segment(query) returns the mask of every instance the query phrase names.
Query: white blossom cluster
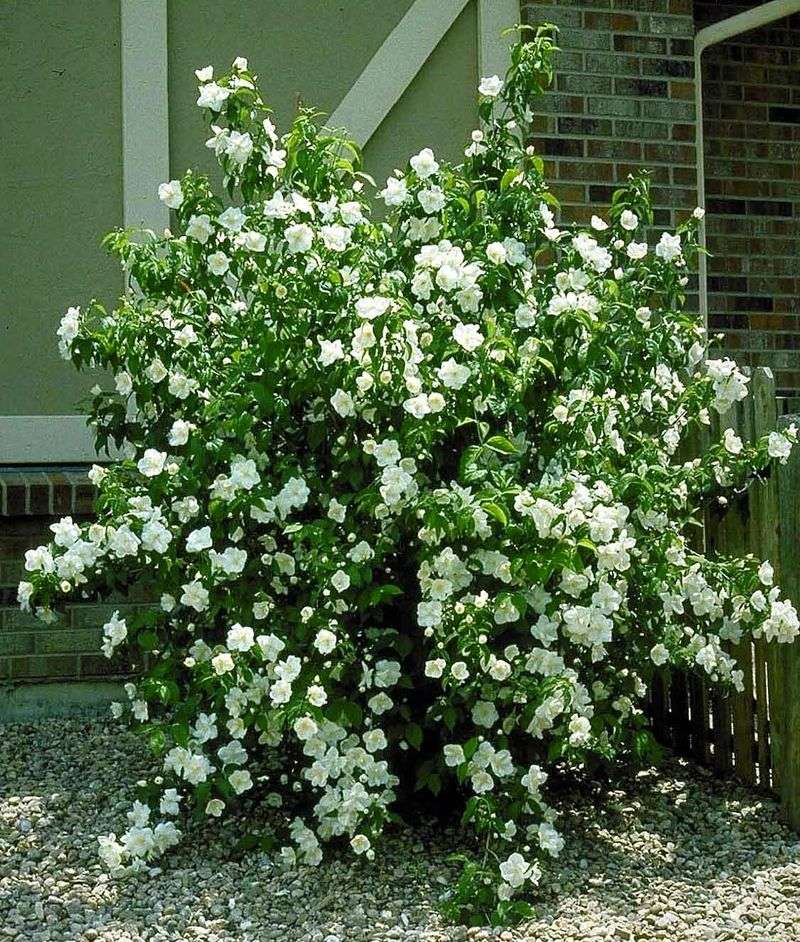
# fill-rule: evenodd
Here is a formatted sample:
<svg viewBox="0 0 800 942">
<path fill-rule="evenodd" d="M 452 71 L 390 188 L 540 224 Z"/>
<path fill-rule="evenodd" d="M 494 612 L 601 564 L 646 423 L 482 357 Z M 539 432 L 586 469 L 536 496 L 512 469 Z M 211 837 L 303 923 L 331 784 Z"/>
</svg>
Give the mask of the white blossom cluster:
<svg viewBox="0 0 800 942">
<path fill-rule="evenodd" d="M 379 189 L 387 221 L 374 222 L 357 150 L 301 111 L 287 133 L 279 134 L 243 58 L 225 76 L 199 69 L 199 105 L 212 119 L 211 147 L 223 168 L 230 205 L 193 172 L 159 187 L 178 232 L 138 244 L 122 232 L 109 239 L 136 282 L 117 310 L 70 308 L 57 333 L 64 357 L 114 372 L 115 391 L 95 390 L 94 419 L 99 435 L 124 446 L 127 458 L 91 471 L 100 494 L 97 523 L 54 523 L 52 544 L 28 551 L 19 603 L 51 620 L 64 599 L 141 582 L 160 603 L 104 625 L 103 651 L 109 657 L 130 645 L 149 654 L 151 667 L 113 710 L 144 730 L 164 763 L 159 779 L 145 784 L 123 835 L 100 838 L 100 854 L 114 872 L 140 868 L 179 840 L 175 819 L 192 809 L 214 818 L 254 794 L 286 812 L 276 851 L 287 864 L 317 864 L 325 841 L 341 839 L 369 858 L 399 795 L 415 788 L 459 797 L 486 850 L 470 870 L 475 898 L 507 919 L 564 845 L 543 790 L 555 762 L 581 769 L 589 760 L 627 757 L 647 726 L 642 703 L 654 673 L 666 665 L 693 666 L 719 683 L 742 687 L 730 646 L 746 636 L 791 643 L 798 634 L 798 614 L 774 585 L 771 565 L 750 559 L 707 559 L 687 542 L 687 529 L 706 501 L 746 483 L 772 460 L 786 461 L 798 434 L 794 428 L 745 444 L 731 432 L 694 462 L 675 457 L 683 438 L 747 395 L 748 379 L 731 360 L 708 358 L 705 333 L 682 308 L 699 213 L 651 247 L 647 182 L 635 178 L 616 195 L 608 221 L 595 216 L 588 228 L 558 224 L 538 155 L 523 142 L 529 98 L 541 85 L 545 35 L 516 47 L 509 76 L 481 80 L 480 122 L 457 168 L 425 147 Z"/>
</svg>

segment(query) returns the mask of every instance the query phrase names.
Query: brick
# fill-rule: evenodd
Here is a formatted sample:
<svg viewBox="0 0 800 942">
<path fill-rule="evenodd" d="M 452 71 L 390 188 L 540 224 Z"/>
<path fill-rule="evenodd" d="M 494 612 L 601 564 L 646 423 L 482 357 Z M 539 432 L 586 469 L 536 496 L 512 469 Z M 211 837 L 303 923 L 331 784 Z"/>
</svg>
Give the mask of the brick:
<svg viewBox="0 0 800 942">
<path fill-rule="evenodd" d="M 76 655 L 55 655 L 53 656 L 27 656 L 10 658 L 10 670 L 9 675 L 11 680 L 51 679 L 56 678 L 73 678 L 78 676 L 78 660 Z"/>
<path fill-rule="evenodd" d="M 639 57 L 614 54 L 587 53 L 585 66 L 587 73 L 594 75 L 629 76 L 635 76 L 640 74 L 641 63 Z"/>
<path fill-rule="evenodd" d="M 611 120 L 589 118 L 559 117 L 557 122 L 559 132 L 567 134 L 576 134 L 596 136 L 607 136 L 612 133 L 613 127 Z"/>
<path fill-rule="evenodd" d="M 559 36 L 559 45 L 565 48 L 572 49 L 595 50 L 611 50 L 611 34 L 607 32 L 575 29 L 561 29 Z"/>
<path fill-rule="evenodd" d="M 617 34 L 613 38 L 613 46 L 616 51 L 628 53 L 640 53 L 661 56 L 667 55 L 668 41 L 662 37 Z"/>
<path fill-rule="evenodd" d="M 34 650 L 35 635 L 31 632 L 18 632 L 0 631 L 0 655 L 12 656 L 33 654 Z"/>
<path fill-rule="evenodd" d="M 689 145 L 660 142 L 656 143 L 644 143 L 644 156 L 646 161 L 666 162 L 673 164 L 694 164 L 695 158 L 694 149 Z"/>
<path fill-rule="evenodd" d="M 642 28 L 643 32 L 659 35 L 685 37 L 692 36 L 694 32 L 694 23 L 690 17 L 682 16 L 663 16 L 651 15 L 642 18 Z"/>
<path fill-rule="evenodd" d="M 643 146 L 640 141 L 614 140 L 592 140 L 587 142 L 587 156 L 597 158 L 635 160 L 641 160 Z"/>
<path fill-rule="evenodd" d="M 142 669 L 142 665 L 131 662 L 123 657 L 107 658 L 101 654 L 82 654 L 79 659 L 79 675 L 83 678 L 95 677 L 128 676 L 137 673 Z"/>
<path fill-rule="evenodd" d="M 613 79 L 609 77 L 603 77 L 591 74 L 566 74 L 558 77 L 557 82 L 559 91 L 574 94 L 611 94 L 613 90 Z"/>
<path fill-rule="evenodd" d="M 661 124 L 653 122 L 639 121 L 615 120 L 614 125 L 616 134 L 626 138 L 638 139 L 665 140 L 669 137 L 669 126 L 666 124 Z"/>
<path fill-rule="evenodd" d="M 694 125 L 695 105 L 693 101 L 689 102 L 669 100 L 643 100 L 639 103 L 641 117 L 669 121 L 669 123 L 691 121 L 690 131 L 692 140 L 694 140 L 695 129 Z"/>
<path fill-rule="evenodd" d="M 667 98 L 669 87 L 667 82 L 650 79 L 618 78 L 614 82 L 616 94 L 627 97 Z"/>
<path fill-rule="evenodd" d="M 109 604 L 98 605 L 88 604 L 69 606 L 67 610 L 70 615 L 71 624 L 73 628 L 90 628 L 101 626 L 109 620 L 115 610 L 125 608 Z M 120 617 L 124 617 L 122 609 Z"/>
<path fill-rule="evenodd" d="M 22 559 L 9 559 L 7 560 L 0 560 L 0 586 L 9 586 L 15 589 L 19 582 L 24 576 L 24 569 Z"/>
<path fill-rule="evenodd" d="M 694 74 L 694 64 L 692 60 L 687 60 L 671 58 L 644 58 L 641 65 L 642 76 L 659 76 L 675 78 L 691 78 Z"/>
<path fill-rule="evenodd" d="M 585 144 L 584 140 L 559 137 L 547 138 L 540 139 L 537 143 L 537 148 L 542 155 L 553 156 L 559 156 L 580 157 L 584 156 Z"/>
<path fill-rule="evenodd" d="M 594 116 L 633 117 L 639 117 L 642 103 L 636 100 L 617 97 L 591 97 L 587 100 L 586 109 L 587 114 Z"/>
<path fill-rule="evenodd" d="M 601 182 L 613 180 L 613 172 L 611 166 L 606 163 L 602 163 L 562 161 L 559 165 L 559 177 L 566 180 L 590 182 Z"/>
<path fill-rule="evenodd" d="M 614 0 L 614 8 L 621 10 L 631 10 L 639 12 L 666 12 L 668 9 L 668 0 Z"/>
<path fill-rule="evenodd" d="M 2 609 L 2 619 L 3 627 L 8 630 L 25 629 L 41 629 L 43 624 L 33 613 L 23 612 L 17 606 Z"/>
<path fill-rule="evenodd" d="M 582 24 L 583 15 L 580 9 L 571 8 L 559 5 L 555 5 L 548 8 L 546 12 L 546 20 L 551 23 L 557 26 L 562 30 L 569 27 L 580 28 Z"/>
<path fill-rule="evenodd" d="M 102 631 L 98 629 L 71 630 L 67 629 L 44 631 L 39 632 L 36 639 L 36 653 L 44 655 L 49 654 L 75 654 L 85 652 L 96 653 L 100 648 L 102 637 Z"/>
</svg>

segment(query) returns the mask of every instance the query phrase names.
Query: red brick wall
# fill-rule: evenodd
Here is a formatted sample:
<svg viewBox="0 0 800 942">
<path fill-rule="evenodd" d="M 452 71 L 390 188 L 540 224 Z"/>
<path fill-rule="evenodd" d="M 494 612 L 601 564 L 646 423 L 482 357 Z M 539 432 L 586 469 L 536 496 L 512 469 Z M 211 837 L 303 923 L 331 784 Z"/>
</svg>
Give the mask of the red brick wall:
<svg viewBox="0 0 800 942">
<path fill-rule="evenodd" d="M 114 676 L 127 672 L 127 665 L 106 659 L 100 652 L 101 627 L 114 609 L 130 609 L 136 602 L 131 598 L 101 604 L 95 601 L 76 602 L 67 606 L 63 619 L 52 625 L 45 625 L 32 615 L 20 611 L 16 602 L 17 584 L 25 577 L 23 563 L 25 550 L 50 540 L 49 524 L 63 515 L 71 515 L 78 521 L 91 515 L 94 493 L 84 470 L 17 471 L 0 468 L 0 680 L 24 680 L 85 679 Z"/>
<path fill-rule="evenodd" d="M 778 395 L 787 398 L 800 396 L 800 16 L 793 16 L 707 49 L 703 57 L 703 108 L 708 246 L 712 256 L 708 261 L 709 325 L 726 334 L 726 345 L 739 362 L 752 367 L 767 366 L 775 372 Z M 744 9 L 743 4 L 696 3 L 698 26 Z"/>
<path fill-rule="evenodd" d="M 800 16 L 796 15 L 707 50 L 703 58 L 706 197 L 709 262 L 709 321 L 711 329 L 725 334 L 726 347 L 744 366 L 769 366 L 776 375 L 778 394 L 797 405 L 800 394 Z M 523 4 L 523 19 L 530 24 L 551 21 L 561 28 L 556 85 L 536 107 L 533 142 L 546 160 L 548 175 L 569 219 L 585 220 L 592 212 L 606 209 L 612 190 L 633 170 L 642 167 L 651 171 L 657 226 L 670 227 L 696 205 L 696 179 L 693 38 L 697 29 L 761 4 L 724 0 L 539 0 Z"/>
<path fill-rule="evenodd" d="M 645 168 L 651 173 L 656 225 L 670 227 L 696 206 L 695 123 L 693 48 L 694 25 L 691 0 L 541 0 L 523 4 L 523 18 L 529 23 L 553 22 L 560 28 L 556 86 L 535 104 L 534 144 L 546 160 L 547 173 L 569 219 L 587 220 L 592 212 L 607 210 L 612 192 L 632 172 Z"/>
</svg>

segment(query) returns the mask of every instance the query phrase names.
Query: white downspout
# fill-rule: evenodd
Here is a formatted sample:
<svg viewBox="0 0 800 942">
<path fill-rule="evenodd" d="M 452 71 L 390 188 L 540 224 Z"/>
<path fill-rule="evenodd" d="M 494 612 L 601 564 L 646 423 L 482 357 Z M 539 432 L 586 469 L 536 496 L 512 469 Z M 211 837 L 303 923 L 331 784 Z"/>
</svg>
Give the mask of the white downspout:
<svg viewBox="0 0 800 942">
<path fill-rule="evenodd" d="M 754 8 L 706 27 L 696 34 L 694 42 L 694 57 L 696 100 L 696 161 L 698 206 L 705 207 L 705 190 L 702 73 L 702 52 L 711 46 L 740 34 L 762 26 L 800 11 L 800 0 L 772 0 Z M 701 252 L 699 258 L 699 306 L 704 325 L 708 328 L 707 262 L 705 254 Z M 705 220 L 701 220 L 699 228 L 699 241 L 702 250 L 706 249 L 706 235 Z"/>
</svg>

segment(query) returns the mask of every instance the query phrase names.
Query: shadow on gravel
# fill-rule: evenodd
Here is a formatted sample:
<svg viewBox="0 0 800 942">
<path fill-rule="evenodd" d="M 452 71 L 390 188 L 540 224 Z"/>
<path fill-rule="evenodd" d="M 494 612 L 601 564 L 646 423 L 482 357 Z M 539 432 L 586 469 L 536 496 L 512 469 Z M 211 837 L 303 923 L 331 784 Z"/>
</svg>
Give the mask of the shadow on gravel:
<svg viewBox="0 0 800 942">
<path fill-rule="evenodd" d="M 446 856 L 465 845 L 456 831 L 423 824 L 397 829 L 386 840 L 374 864 L 354 860 L 348 852 L 330 853 L 320 868 L 284 872 L 259 851 L 235 851 L 237 842 L 265 823 L 272 812 L 245 805 L 240 814 L 193 831 L 161 864 L 160 872 L 120 881 L 109 880 L 96 857 L 96 835 L 124 830 L 136 780 L 153 768 L 141 741 L 103 721 L 57 721 L 6 728 L 0 740 L 0 938 L 24 942 L 123 942 L 203 940 L 207 942 L 348 942 L 401 940 L 439 942 L 467 938 L 463 929 L 443 927 L 435 907 L 454 874 Z M 518 940 L 689 939 L 775 942 L 797 936 L 780 933 L 784 909 L 793 921 L 800 910 L 800 839 L 780 825 L 774 802 L 727 782 L 716 780 L 682 760 L 668 760 L 659 772 L 647 771 L 600 789 L 585 788 L 559 797 L 566 848 L 546 874 L 536 919 L 503 937 Z"/>
</svg>

